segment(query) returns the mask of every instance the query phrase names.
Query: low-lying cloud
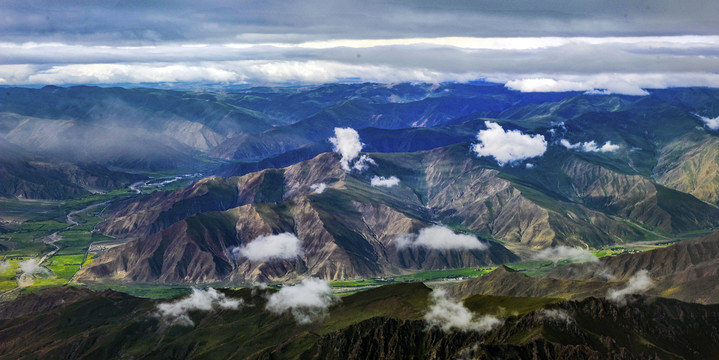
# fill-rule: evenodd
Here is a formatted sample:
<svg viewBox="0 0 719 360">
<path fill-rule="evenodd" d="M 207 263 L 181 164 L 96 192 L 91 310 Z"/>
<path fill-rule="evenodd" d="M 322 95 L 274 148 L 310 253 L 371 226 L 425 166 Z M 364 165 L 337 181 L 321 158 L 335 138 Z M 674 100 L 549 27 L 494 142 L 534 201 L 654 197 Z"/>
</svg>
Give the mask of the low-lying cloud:
<svg viewBox="0 0 719 360">
<path fill-rule="evenodd" d="M 625 305 L 627 296 L 635 294 L 639 294 L 645 292 L 649 289 L 654 286 L 654 284 L 651 279 L 647 270 L 640 270 L 630 278 L 625 287 L 621 289 L 610 290 L 607 296 L 608 299 L 620 305 Z"/>
<path fill-rule="evenodd" d="M 6 261 L 0 261 L 0 273 L 4 272 L 10 267 L 10 263 Z"/>
<path fill-rule="evenodd" d="M 475 318 L 474 314 L 461 303 L 450 298 L 444 289 L 434 289 L 430 295 L 432 303 L 423 317 L 430 327 L 438 327 L 444 331 L 449 332 L 453 330 L 486 332 L 491 330 L 502 323 L 500 319 L 490 315 L 486 315 L 479 318 Z"/>
<path fill-rule="evenodd" d="M 565 139 L 561 139 L 560 144 L 566 148 L 571 150 L 575 150 L 587 152 L 613 152 L 619 149 L 620 147 L 619 145 L 613 144 L 609 141 L 605 142 L 601 147 L 598 147 L 596 141 L 592 140 L 588 142 L 580 142 L 572 144 L 572 143 Z"/>
<path fill-rule="evenodd" d="M 276 314 L 280 314 L 290 311 L 296 322 L 300 324 L 307 324 L 324 318 L 330 305 L 336 300 L 327 281 L 316 278 L 308 278 L 302 280 L 299 284 L 291 286 L 286 286 L 269 296 L 266 309 Z"/>
<path fill-rule="evenodd" d="M 541 156 L 546 152 L 547 147 L 547 143 L 543 135 L 539 134 L 533 135 L 527 135 L 518 130 L 504 130 L 501 125 L 486 120 L 487 129 L 479 131 L 477 135 L 478 144 L 473 144 L 471 148 L 478 156 L 483 157 L 488 156 L 494 158 L 500 166 L 502 166 L 526 159 Z"/>
<path fill-rule="evenodd" d="M 595 262 L 599 260 L 594 254 L 586 250 L 565 246 L 557 246 L 544 249 L 537 253 L 532 258 L 536 260 L 548 261 L 552 261 L 555 266 L 562 260 L 567 260 L 575 262 Z"/>
<path fill-rule="evenodd" d="M 399 236 L 394 240 L 398 250 L 407 247 L 422 247 L 437 250 L 450 250 L 454 249 L 465 250 L 484 250 L 488 249 L 488 245 L 482 242 L 473 235 L 463 234 L 458 234 L 446 227 L 439 225 L 436 225 L 420 230 L 418 234 L 407 234 Z"/>
<path fill-rule="evenodd" d="M 588 94 L 594 94 L 599 95 L 606 94 L 619 93 L 627 95 L 643 96 L 649 93 L 634 82 L 626 82 L 617 77 L 611 80 L 607 80 L 599 81 L 590 77 L 576 80 L 569 80 L 549 78 L 526 78 L 511 80 L 504 85 L 510 89 L 522 92 L 555 92 L 584 91 Z"/>
<path fill-rule="evenodd" d="M 541 309 L 538 314 L 544 319 L 551 321 L 563 323 L 569 323 L 573 321 L 572 317 L 569 314 L 566 310 L 562 309 Z"/>
<path fill-rule="evenodd" d="M 38 260 L 34 258 L 31 258 L 17 263 L 23 275 L 32 276 L 40 274 L 44 274 L 48 272 L 48 270 L 41 266 Z"/>
<path fill-rule="evenodd" d="M 329 138 L 329 140 L 333 145 L 333 151 L 337 152 L 341 157 L 340 162 L 342 169 L 347 172 L 351 171 L 353 169 L 357 170 L 361 172 L 367 169 L 370 165 L 374 165 L 375 163 L 369 156 L 365 155 L 360 156 L 360 153 L 364 144 L 360 140 L 358 132 L 351 128 L 335 128 L 334 130 L 335 136 Z M 356 163 L 354 159 L 358 159 Z"/>
<path fill-rule="evenodd" d="M 371 180 L 371 186 L 376 187 L 385 187 L 390 188 L 395 186 L 399 184 L 400 180 L 396 177 L 395 176 L 391 176 L 387 178 L 380 176 L 374 176 Z"/>
<path fill-rule="evenodd" d="M 230 251 L 232 256 L 236 259 L 242 257 L 247 258 L 252 261 L 266 261 L 274 259 L 292 259 L 302 254 L 301 247 L 301 241 L 293 233 L 282 233 L 279 234 L 259 236 L 244 246 L 231 248 Z"/>
<path fill-rule="evenodd" d="M 362 172 L 366 170 L 372 165 L 376 165 L 376 163 L 372 158 L 367 155 L 361 155 L 357 161 L 356 161 L 352 167 L 352 169 L 359 171 L 357 172 Z"/>
<path fill-rule="evenodd" d="M 706 127 L 712 130 L 719 130 L 719 117 L 711 118 L 695 114 L 698 117 L 705 123 Z"/>
<path fill-rule="evenodd" d="M 315 194 L 322 194 L 327 187 L 327 184 L 323 182 L 324 183 L 316 183 L 311 185 L 310 188 L 313 192 Z"/>
<path fill-rule="evenodd" d="M 188 326 L 194 326 L 194 322 L 189 318 L 189 313 L 193 311 L 203 311 L 207 312 L 219 309 L 225 309 L 238 310 L 244 303 L 243 299 L 235 299 L 227 297 L 226 295 L 212 288 L 205 290 L 192 288 L 192 293 L 188 296 L 169 303 L 162 303 L 157 305 L 157 314 L 166 322 L 171 325 Z"/>
</svg>

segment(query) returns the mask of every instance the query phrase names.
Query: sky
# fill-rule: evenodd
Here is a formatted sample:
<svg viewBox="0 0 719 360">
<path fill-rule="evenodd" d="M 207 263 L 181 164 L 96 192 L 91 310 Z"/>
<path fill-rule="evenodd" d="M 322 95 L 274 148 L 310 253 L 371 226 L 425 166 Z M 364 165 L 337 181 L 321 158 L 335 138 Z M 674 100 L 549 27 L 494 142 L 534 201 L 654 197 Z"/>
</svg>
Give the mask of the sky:
<svg viewBox="0 0 719 360">
<path fill-rule="evenodd" d="M 226 84 L 313 84 L 350 81 L 395 82 L 430 82 L 483 80 L 502 83 L 517 91 L 564 91 L 571 90 L 642 95 L 646 89 L 679 86 L 719 86 L 719 4 L 716 0 L 611 0 L 387 1 L 175 1 L 5 0 L 0 3 L 0 85 L 57 84 L 176 83 L 200 82 Z"/>
</svg>

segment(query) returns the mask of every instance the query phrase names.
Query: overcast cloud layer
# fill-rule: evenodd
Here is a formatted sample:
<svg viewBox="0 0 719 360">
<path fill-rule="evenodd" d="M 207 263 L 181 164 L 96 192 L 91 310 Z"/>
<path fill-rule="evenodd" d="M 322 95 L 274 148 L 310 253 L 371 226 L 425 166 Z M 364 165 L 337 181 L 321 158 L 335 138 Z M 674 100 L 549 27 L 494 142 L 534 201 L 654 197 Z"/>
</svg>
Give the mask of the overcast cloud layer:
<svg viewBox="0 0 719 360">
<path fill-rule="evenodd" d="M 273 1 L 232 3 L 223 1 L 190 2 L 88 1 L 72 3 L 31 0 L 27 1 L 5 1 L 0 4 L 0 84 L 37 84 L 179 82 L 211 82 L 231 84 L 320 83 L 348 80 L 386 82 L 414 81 L 431 82 L 484 79 L 505 84 L 517 91 L 598 91 L 640 95 L 647 93 L 642 89 L 675 86 L 719 86 L 719 26 L 714 18 L 719 11 L 719 2 L 708 0 L 681 2 L 666 0 L 647 2 L 607 1 L 483 1 L 446 3 L 429 1 L 373 1 L 367 2 Z"/>
</svg>

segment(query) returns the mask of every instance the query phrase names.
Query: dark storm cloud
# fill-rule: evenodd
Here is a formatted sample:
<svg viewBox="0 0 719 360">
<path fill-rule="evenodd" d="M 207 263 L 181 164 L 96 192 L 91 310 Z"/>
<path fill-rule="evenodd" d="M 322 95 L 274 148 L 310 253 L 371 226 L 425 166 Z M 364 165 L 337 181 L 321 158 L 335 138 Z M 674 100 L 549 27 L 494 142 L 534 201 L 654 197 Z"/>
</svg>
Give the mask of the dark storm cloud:
<svg viewBox="0 0 719 360">
<path fill-rule="evenodd" d="M 667 0 L 537 1 L 528 0 L 470 1 L 244 1 L 89 1 L 12 0 L 0 2 L 0 39 L 13 42 L 46 41 L 101 43 L 147 44 L 170 41 L 222 42 L 236 40 L 255 42 L 276 41 L 288 42 L 335 38 L 375 38 L 457 36 L 573 36 L 717 34 L 715 15 L 719 12 L 719 2 L 708 0 L 682 1 Z"/>
<path fill-rule="evenodd" d="M 368 45 L 364 47 L 348 47 L 353 43 L 333 42 L 327 45 L 311 44 L 291 45 L 221 45 L 192 46 L 171 44 L 148 47 L 107 47 L 51 44 L 45 45 L 0 45 L 0 64 L 51 64 L 55 65 L 76 64 L 207 62 L 246 61 L 250 60 L 303 61 L 309 60 L 338 62 L 358 66 L 384 66 L 408 68 L 425 68 L 440 72 L 462 73 L 476 71 L 487 73 L 515 73 L 530 70 L 535 72 L 592 74 L 599 71 L 610 72 L 670 72 L 678 70 L 686 72 L 719 72 L 719 63 L 715 56 L 702 56 L 708 54 L 716 54 L 719 49 L 719 37 L 701 37 L 705 42 L 693 44 L 670 43 L 671 37 L 648 47 L 643 46 L 644 38 L 635 39 L 633 43 L 625 44 L 613 42 L 591 43 L 592 39 L 558 39 L 556 43 L 537 48 L 514 48 L 508 39 L 500 47 L 478 48 L 450 46 L 445 44 Z M 542 37 L 524 41 L 528 43 L 543 41 Z M 687 52 L 701 55 L 687 56 Z M 714 47 L 707 44 L 715 41 Z"/>
<path fill-rule="evenodd" d="M 506 0 L 498 1 L 315 1 L 91 1 L 7 0 L 0 3 L 0 85 L 37 84 L 174 82 L 271 83 L 318 83 L 356 79 L 383 82 L 412 81 L 466 81 L 481 78 L 504 83 L 510 88 L 522 91 L 550 91 L 581 90 L 643 94 L 646 87 L 689 86 L 719 86 L 719 28 L 713 16 L 719 12 L 719 1 L 678 2 L 673 0 L 601 1 Z"/>
</svg>

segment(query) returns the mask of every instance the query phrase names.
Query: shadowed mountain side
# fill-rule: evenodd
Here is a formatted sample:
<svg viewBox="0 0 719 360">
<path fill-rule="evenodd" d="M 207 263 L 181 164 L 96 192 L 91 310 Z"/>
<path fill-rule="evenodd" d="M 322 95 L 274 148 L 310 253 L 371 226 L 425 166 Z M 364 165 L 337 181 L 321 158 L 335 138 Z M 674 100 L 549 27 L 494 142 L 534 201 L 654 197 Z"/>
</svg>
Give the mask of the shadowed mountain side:
<svg viewBox="0 0 719 360">
<path fill-rule="evenodd" d="M 267 298 L 274 290 L 266 289 L 219 290 L 225 297 L 243 302 L 237 309 L 189 310 L 186 314 L 191 326 L 170 325 L 158 314 L 156 304 L 176 301 L 143 299 L 111 291 L 100 292 L 67 302 L 56 308 L 0 320 L 0 359 L 31 357 L 91 359 L 98 358 L 268 359 L 272 358 L 333 359 L 399 358 L 418 359 L 474 358 L 561 359 L 702 359 L 714 357 L 719 334 L 715 325 L 719 320 L 719 307 L 685 303 L 671 299 L 635 297 L 626 305 L 620 306 L 602 299 L 590 298 L 580 301 L 560 301 L 556 299 L 477 296 L 465 300 L 465 306 L 478 316 L 497 316 L 502 320 L 486 332 L 468 331 L 444 331 L 429 327 L 422 317 L 430 304 L 430 289 L 420 283 L 385 286 L 343 297 L 329 308 L 325 317 L 310 324 L 298 325 L 290 314 L 275 314 L 266 310 Z M 66 287 L 40 294 L 51 304 L 73 292 Z M 28 299 L 27 294 L 4 306 L 14 308 Z"/>
<path fill-rule="evenodd" d="M 30 314 L 34 314 L 46 312 L 67 306 L 73 303 L 95 297 L 96 293 L 86 288 L 69 287 L 54 287 L 40 290 L 36 292 L 25 294 L 20 297 L 21 301 L 14 301 L 0 305 L 0 319 L 7 319 L 20 317 Z"/>
<path fill-rule="evenodd" d="M 608 275 L 621 279 L 627 279 L 641 270 L 647 270 L 650 276 L 656 285 L 650 293 L 692 302 L 707 303 L 719 303 L 719 233 L 714 233 L 701 239 L 685 240 L 679 243 L 668 247 L 635 254 L 624 254 L 616 256 L 601 258 L 599 263 L 591 264 L 574 264 L 559 268 L 541 276 L 547 279 L 568 279 L 580 281 L 604 278 Z"/>
<path fill-rule="evenodd" d="M 474 139 L 478 130 L 484 128 L 484 119 L 474 119 L 461 124 L 441 127 L 397 129 L 364 128 L 357 130 L 364 145 L 363 149 L 368 152 L 414 152 L 432 149 L 453 144 L 468 142 Z M 285 167 L 301 161 L 308 160 L 321 153 L 332 151 L 332 145 L 326 138 L 322 140 L 305 145 L 297 149 L 285 152 L 279 155 L 255 162 L 244 162 L 223 164 L 214 170 L 213 174 L 221 176 L 240 176 L 252 172 L 259 171 L 269 168 L 276 168 Z"/>
<path fill-rule="evenodd" d="M 337 98 L 336 102 L 301 120 L 288 125 L 275 127 L 258 134 L 239 135 L 228 139 L 209 151 L 209 155 L 230 160 L 257 161 L 300 148 L 318 141 L 323 141 L 331 135 L 334 127 L 352 127 L 358 130 L 368 128 L 397 129 L 424 127 L 435 127 L 447 124 L 456 124 L 457 119 L 467 120 L 467 116 L 474 118 L 489 117 L 513 106 L 544 101 L 555 101 L 571 95 L 571 93 L 537 94 L 522 94 L 495 86 L 477 86 L 458 84 L 442 84 L 439 89 L 429 90 L 434 94 L 423 97 L 408 96 L 405 102 L 387 99 L 392 95 L 374 96 L 385 91 L 380 84 L 363 84 L 366 89 L 361 96 L 350 96 L 346 98 L 340 98 L 333 92 L 347 90 L 346 86 L 328 85 L 314 92 L 321 100 L 327 98 Z M 411 90 L 408 86 L 403 86 L 404 91 Z M 425 85 L 421 84 L 415 87 L 421 88 Z M 294 98 L 288 101 L 299 100 Z"/>
<path fill-rule="evenodd" d="M 403 320 L 384 317 L 367 320 L 344 329 L 321 337 L 298 358 L 307 359 L 356 359 L 379 358 L 433 359 L 461 358 L 484 359 L 578 359 L 680 359 L 711 358 L 715 356 L 714 345 L 719 335 L 712 322 L 719 319 L 717 306 L 706 307 L 665 299 L 638 299 L 638 302 L 624 307 L 618 307 L 604 300 L 590 298 L 579 302 L 564 302 L 523 315 L 509 317 L 497 328 L 486 333 L 471 331 L 444 332 L 436 328 L 428 329 L 423 321 Z M 295 347 L 282 346 L 262 359 L 286 356 Z"/>
<path fill-rule="evenodd" d="M 578 281 L 555 279 L 545 279 L 533 278 L 502 265 L 488 274 L 473 279 L 469 279 L 447 288 L 449 294 L 457 298 L 464 298 L 475 295 L 488 295 L 522 297 L 544 297 L 570 299 L 583 299 L 589 297 L 604 297 L 609 289 L 619 286 L 620 284 L 597 280 Z"/>
<path fill-rule="evenodd" d="M 414 103 L 406 104 L 370 104 L 361 100 L 344 100 L 329 108 L 291 125 L 273 128 L 258 134 L 245 134 L 230 138 L 209 151 L 208 155 L 225 159 L 241 159 L 247 161 L 257 161 L 300 148 L 309 144 L 319 141 L 324 141 L 332 135 L 334 127 L 351 127 L 357 129 L 362 129 L 370 127 L 378 127 L 388 129 L 399 129 L 412 127 L 415 122 L 423 120 L 414 115 L 407 107 L 419 105 Z M 427 123 L 421 126 L 441 125 L 443 120 L 448 120 L 474 111 L 458 110 L 446 115 L 439 112 L 430 111 L 425 115 Z M 429 99 L 419 102 L 453 101 L 457 99 L 444 98 L 442 99 Z M 437 118 L 436 122 L 432 121 L 433 118 Z"/>
</svg>

